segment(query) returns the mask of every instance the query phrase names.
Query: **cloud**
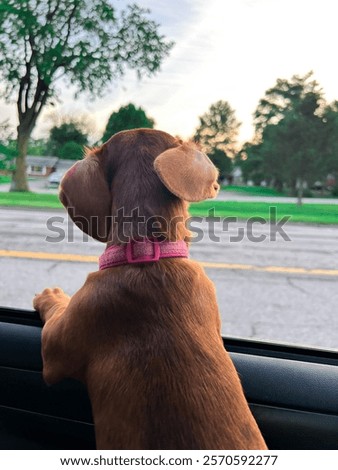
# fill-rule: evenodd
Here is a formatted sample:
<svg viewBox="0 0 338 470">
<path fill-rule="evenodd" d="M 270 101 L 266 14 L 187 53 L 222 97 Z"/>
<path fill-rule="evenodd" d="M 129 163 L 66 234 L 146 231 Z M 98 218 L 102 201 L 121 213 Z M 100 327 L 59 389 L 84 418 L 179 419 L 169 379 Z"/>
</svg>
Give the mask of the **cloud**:
<svg viewBox="0 0 338 470">
<path fill-rule="evenodd" d="M 228 101 L 236 111 L 237 118 L 243 123 L 240 136 L 243 141 L 252 138 L 252 114 L 267 89 L 275 84 L 277 78 L 289 78 L 294 74 L 304 74 L 313 69 L 316 77 L 326 92 L 329 100 L 338 99 L 338 70 L 335 63 L 336 51 L 336 24 L 335 3 L 330 0 L 207 0 L 172 0 L 139 0 L 139 5 L 151 9 L 151 17 L 160 25 L 160 32 L 176 43 L 169 57 L 165 60 L 156 76 L 138 81 L 134 72 L 128 72 L 119 83 L 111 85 L 104 99 L 91 101 L 85 95 L 75 102 L 73 98 L 73 89 L 62 86 L 62 103 L 57 108 L 61 113 L 88 112 L 95 118 L 99 129 L 104 128 L 110 114 L 122 105 L 131 102 L 143 107 L 155 120 L 158 128 L 185 137 L 191 136 L 198 123 L 198 116 L 206 112 L 211 104 L 221 99 Z M 14 114 L 12 109 L 1 106 L 1 111 L 5 116 Z M 43 131 L 43 119 L 40 120 L 36 135 Z"/>
</svg>

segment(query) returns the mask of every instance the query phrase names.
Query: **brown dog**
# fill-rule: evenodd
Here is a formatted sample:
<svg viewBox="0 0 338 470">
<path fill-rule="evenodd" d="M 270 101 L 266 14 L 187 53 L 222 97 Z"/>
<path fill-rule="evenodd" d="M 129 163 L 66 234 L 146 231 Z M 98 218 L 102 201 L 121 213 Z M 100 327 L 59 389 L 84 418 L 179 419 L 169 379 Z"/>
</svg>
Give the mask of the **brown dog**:
<svg viewBox="0 0 338 470">
<path fill-rule="evenodd" d="M 34 306 L 39 312 L 44 325 L 42 335 L 43 377 L 50 385 L 66 377 L 73 377 L 86 384 L 92 405 L 97 447 L 101 449 L 267 449 L 245 399 L 239 379 L 228 353 L 224 349 L 220 333 L 220 321 L 214 286 L 198 263 L 183 257 L 190 236 L 185 226 L 187 215 L 187 201 L 198 201 L 215 196 L 218 190 L 217 171 L 208 158 L 191 144 L 184 144 L 166 133 L 153 130 L 140 129 L 116 134 L 101 147 L 88 152 L 85 158 L 70 169 L 63 179 L 59 196 L 76 224 L 93 237 L 108 244 L 101 270 L 89 275 L 83 287 L 70 299 L 61 289 L 46 289 L 34 298 Z M 154 253 L 138 256 L 135 241 L 146 239 L 154 241 Z M 106 254 L 131 249 L 123 263 L 110 267 Z M 169 258 L 158 254 L 162 244 L 169 247 Z"/>
</svg>

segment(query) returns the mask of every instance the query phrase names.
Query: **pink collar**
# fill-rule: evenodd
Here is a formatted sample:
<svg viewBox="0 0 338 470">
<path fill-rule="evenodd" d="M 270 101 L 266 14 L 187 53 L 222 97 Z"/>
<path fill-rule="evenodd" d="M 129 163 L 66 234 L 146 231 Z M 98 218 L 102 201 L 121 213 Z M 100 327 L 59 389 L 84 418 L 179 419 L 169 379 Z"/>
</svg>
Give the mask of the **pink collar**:
<svg viewBox="0 0 338 470">
<path fill-rule="evenodd" d="M 124 245 L 113 245 L 107 248 L 103 254 L 99 257 L 99 269 L 101 270 L 117 266 L 126 264 L 155 262 L 162 258 L 174 258 L 179 257 L 188 258 L 188 248 L 186 243 L 183 239 L 175 242 L 144 239 L 137 241 L 133 240 Z"/>
</svg>

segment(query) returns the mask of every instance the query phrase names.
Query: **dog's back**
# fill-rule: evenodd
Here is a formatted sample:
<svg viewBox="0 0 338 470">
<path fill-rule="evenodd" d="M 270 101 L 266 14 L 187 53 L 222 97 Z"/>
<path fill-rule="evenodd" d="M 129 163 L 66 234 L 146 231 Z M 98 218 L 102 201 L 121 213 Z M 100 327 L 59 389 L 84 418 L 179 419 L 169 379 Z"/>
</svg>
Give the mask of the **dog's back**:
<svg viewBox="0 0 338 470">
<path fill-rule="evenodd" d="M 250 449 L 262 448 L 264 443 L 245 401 L 239 380 L 232 363 L 223 346 L 220 334 L 220 323 L 214 287 L 197 263 L 187 260 L 163 260 L 151 265 L 115 268 L 90 275 L 91 291 L 95 290 L 94 311 L 88 311 L 91 331 L 95 332 L 96 344 L 91 353 L 92 360 L 88 369 L 88 383 L 97 433 L 98 448 L 131 449 L 241 449 L 244 445 Z"/>
</svg>

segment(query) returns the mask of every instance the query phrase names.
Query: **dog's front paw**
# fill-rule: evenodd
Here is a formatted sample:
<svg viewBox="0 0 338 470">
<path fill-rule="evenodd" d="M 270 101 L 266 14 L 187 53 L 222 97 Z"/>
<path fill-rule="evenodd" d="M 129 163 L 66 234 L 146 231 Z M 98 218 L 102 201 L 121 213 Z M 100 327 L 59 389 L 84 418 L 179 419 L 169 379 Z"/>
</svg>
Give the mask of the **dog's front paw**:
<svg viewBox="0 0 338 470">
<path fill-rule="evenodd" d="M 48 315 L 54 307 L 59 305 L 64 306 L 69 303 L 70 297 L 66 294 L 64 292 L 61 288 L 45 288 L 41 294 L 36 294 L 33 300 L 33 305 L 34 309 L 38 311 L 40 316 L 41 320 L 45 323 L 50 315 Z"/>
</svg>

